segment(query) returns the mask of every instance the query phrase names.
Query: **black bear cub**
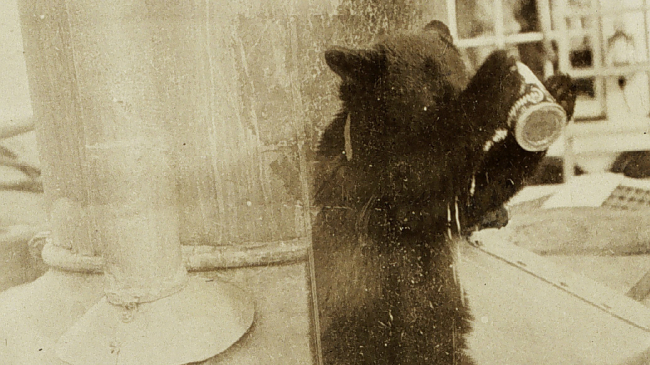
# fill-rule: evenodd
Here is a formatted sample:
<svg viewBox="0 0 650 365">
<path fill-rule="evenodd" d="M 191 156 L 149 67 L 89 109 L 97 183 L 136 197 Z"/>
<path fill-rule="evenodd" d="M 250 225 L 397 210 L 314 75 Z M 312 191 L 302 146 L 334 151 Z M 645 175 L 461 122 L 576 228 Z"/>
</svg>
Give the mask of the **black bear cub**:
<svg viewBox="0 0 650 365">
<path fill-rule="evenodd" d="M 474 364 L 465 352 L 471 318 L 454 266 L 456 239 L 479 227 L 487 214 L 502 209 L 503 204 L 522 187 L 524 179 L 534 171 L 545 152 L 527 152 L 519 146 L 507 124 L 508 109 L 517 100 L 521 78 L 515 59 L 500 51 L 490 55 L 471 81 L 446 26 L 439 22 L 432 22 L 420 33 L 388 36 L 368 49 L 331 48 L 325 55 L 326 63 L 341 78 L 340 95 L 342 110 L 324 132 L 319 148 L 320 165 L 317 169 L 316 203 L 322 208 L 314 221 L 313 236 L 317 297 L 321 330 L 322 353 L 325 364 Z M 554 76 L 544 84 L 570 116 L 575 98 L 571 81 L 567 76 Z"/>
</svg>

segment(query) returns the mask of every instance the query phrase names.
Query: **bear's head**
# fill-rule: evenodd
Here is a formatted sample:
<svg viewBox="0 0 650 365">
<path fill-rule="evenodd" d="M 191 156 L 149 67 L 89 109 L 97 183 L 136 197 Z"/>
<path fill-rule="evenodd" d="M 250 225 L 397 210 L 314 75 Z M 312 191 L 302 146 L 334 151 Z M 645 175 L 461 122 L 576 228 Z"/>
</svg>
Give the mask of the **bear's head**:
<svg viewBox="0 0 650 365">
<path fill-rule="evenodd" d="M 344 110 L 350 118 L 350 136 L 351 150 L 362 159 L 382 159 L 390 152 L 399 153 L 412 146 L 409 137 L 432 128 L 440 115 L 467 85 L 468 77 L 460 54 L 453 44 L 447 27 L 438 21 L 428 26 L 426 31 L 416 35 L 404 34 L 386 37 L 369 49 L 350 49 L 338 47 L 325 52 L 325 59 L 330 68 L 341 78 L 340 95 Z M 333 155 L 344 153 L 341 129 L 333 133 L 326 133 L 320 145 L 321 153 Z"/>
</svg>

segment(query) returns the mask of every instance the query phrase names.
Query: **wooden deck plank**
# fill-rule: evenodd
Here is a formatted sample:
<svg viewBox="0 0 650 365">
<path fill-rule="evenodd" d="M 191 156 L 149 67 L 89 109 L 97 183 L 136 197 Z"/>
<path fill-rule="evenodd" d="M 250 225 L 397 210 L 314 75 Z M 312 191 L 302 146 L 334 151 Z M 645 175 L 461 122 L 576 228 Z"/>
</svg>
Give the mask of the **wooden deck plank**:
<svg viewBox="0 0 650 365">
<path fill-rule="evenodd" d="M 228 282 L 245 290 L 256 303 L 255 325 L 235 345 L 213 358 L 196 364 L 267 365 L 307 365 L 313 363 L 309 345 L 310 341 L 309 311 L 305 264 L 301 262 L 292 264 L 245 268 L 198 273 L 208 281 L 214 279 Z M 65 365 L 55 354 L 56 341 L 103 296 L 103 275 L 81 274 L 51 270 L 42 277 L 31 283 L 16 287 L 0 293 L 0 312 L 13 314 L 0 319 L 0 337 L 5 345 L 0 347 L 0 365 Z"/>
<path fill-rule="evenodd" d="M 631 364 L 647 356 L 646 351 L 650 345 L 650 310 L 641 304 L 585 277 L 561 268 L 542 257 L 493 237 L 478 247 L 463 246 L 460 272 L 475 318 L 474 331 L 470 340 L 470 347 L 479 364 Z"/>
</svg>

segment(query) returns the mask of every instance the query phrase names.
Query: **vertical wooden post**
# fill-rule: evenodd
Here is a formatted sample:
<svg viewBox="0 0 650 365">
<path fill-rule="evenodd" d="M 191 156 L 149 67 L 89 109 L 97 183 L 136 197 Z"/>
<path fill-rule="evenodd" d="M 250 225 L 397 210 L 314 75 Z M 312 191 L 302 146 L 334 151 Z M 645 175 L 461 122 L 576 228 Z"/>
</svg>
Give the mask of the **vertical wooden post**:
<svg viewBox="0 0 650 365">
<path fill-rule="evenodd" d="M 35 364 L 51 354 L 52 342 L 81 343 L 84 328 L 102 336 L 118 327 L 106 320 L 107 300 L 98 300 L 98 285 L 68 285 L 73 271 L 89 274 L 116 267 L 115 274 L 133 273 L 109 288 L 124 289 L 124 282 L 136 286 L 158 280 L 152 268 L 173 267 L 181 258 L 192 277 L 207 284 L 225 280 L 245 290 L 255 302 L 257 313 L 254 329 L 235 346 L 207 362 L 217 364 L 308 364 L 312 362 L 310 292 L 307 258 L 310 241 L 310 159 L 319 134 L 338 109 L 335 78 L 321 58 L 326 47 L 333 44 L 354 45 L 371 41 L 378 29 L 422 28 L 433 11 L 423 2 L 404 1 L 405 7 L 374 5 L 360 12 L 346 12 L 359 4 L 348 0 L 249 0 L 245 1 L 205 0 L 200 2 L 19 0 L 27 64 L 41 153 L 48 214 L 53 234 L 42 256 L 55 270 L 24 290 L 37 290 L 50 297 L 49 310 L 74 314 L 46 329 L 18 326 L 16 330 L 0 326 L 12 339 L 35 338 L 39 341 L 25 343 L 25 354 L 37 346 L 44 348 Z M 122 346 L 122 363 L 135 360 L 132 343 Z M 182 244 L 180 257 L 160 243 L 175 240 Z M 157 324 L 164 312 L 150 309 L 146 317 Z M 27 317 L 43 311 L 40 303 L 23 310 Z M 145 344 L 137 355 L 138 361 L 157 348 Z M 136 232 L 151 232 L 149 244 L 141 244 Z M 381 16 L 383 24 L 373 24 L 369 11 Z M 169 342 L 169 348 L 184 347 L 180 339 Z M 127 210 L 132 220 L 118 218 L 116 214 Z M 156 265 L 136 269 L 137 264 L 154 261 Z M 72 352 L 69 360 L 77 361 L 82 354 Z M 132 336 L 151 335 L 139 328 Z M 81 286 L 92 295 L 72 291 Z M 205 302 L 185 300 L 187 307 Z M 191 331 L 190 325 L 176 333 Z M 196 349 L 210 344 L 196 343 Z"/>
</svg>

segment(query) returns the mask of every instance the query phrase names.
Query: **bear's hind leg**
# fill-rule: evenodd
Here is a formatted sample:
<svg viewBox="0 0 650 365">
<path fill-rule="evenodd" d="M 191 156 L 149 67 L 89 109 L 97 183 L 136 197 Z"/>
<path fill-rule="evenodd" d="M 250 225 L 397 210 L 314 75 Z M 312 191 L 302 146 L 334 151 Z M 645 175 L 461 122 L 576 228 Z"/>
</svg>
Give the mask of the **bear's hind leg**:
<svg viewBox="0 0 650 365">
<path fill-rule="evenodd" d="M 328 329 L 321 337 L 324 364 L 329 365 L 393 365 L 398 364 L 395 358 L 394 328 L 387 311 L 376 308 L 361 308 L 355 313 L 347 313 L 333 321 Z"/>
<path fill-rule="evenodd" d="M 454 256 L 445 238 L 436 238 L 446 242 L 434 249 L 424 247 L 416 249 L 405 248 L 401 256 L 400 300 L 398 337 L 399 343 L 399 352 L 397 364 L 408 365 L 474 365 L 473 361 L 466 353 L 466 336 L 471 329 L 471 315 L 461 297 L 461 287 L 455 280 L 453 266 Z"/>
</svg>

